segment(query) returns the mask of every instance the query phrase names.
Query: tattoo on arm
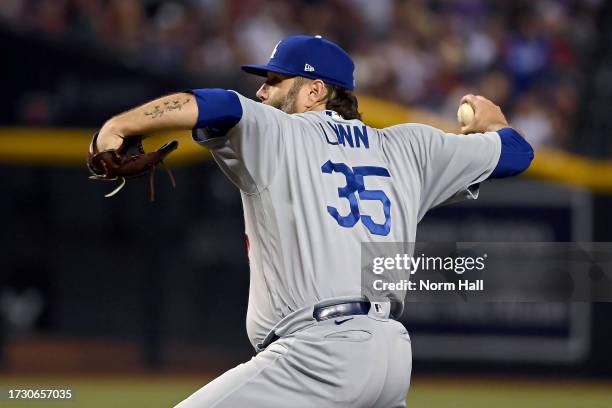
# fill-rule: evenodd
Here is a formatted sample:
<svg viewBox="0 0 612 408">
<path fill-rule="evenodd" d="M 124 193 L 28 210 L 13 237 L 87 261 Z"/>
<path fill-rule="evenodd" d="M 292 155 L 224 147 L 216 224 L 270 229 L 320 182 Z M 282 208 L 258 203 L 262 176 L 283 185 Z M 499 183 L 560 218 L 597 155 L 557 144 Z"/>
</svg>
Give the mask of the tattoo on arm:
<svg viewBox="0 0 612 408">
<path fill-rule="evenodd" d="M 185 104 L 189 103 L 190 99 L 181 100 L 177 99 L 172 101 L 163 102 L 163 105 L 155 105 L 153 109 L 149 111 L 145 111 L 144 114 L 145 116 L 149 116 L 153 119 L 159 118 L 164 115 L 164 113 L 178 110 L 179 112 Z"/>
</svg>

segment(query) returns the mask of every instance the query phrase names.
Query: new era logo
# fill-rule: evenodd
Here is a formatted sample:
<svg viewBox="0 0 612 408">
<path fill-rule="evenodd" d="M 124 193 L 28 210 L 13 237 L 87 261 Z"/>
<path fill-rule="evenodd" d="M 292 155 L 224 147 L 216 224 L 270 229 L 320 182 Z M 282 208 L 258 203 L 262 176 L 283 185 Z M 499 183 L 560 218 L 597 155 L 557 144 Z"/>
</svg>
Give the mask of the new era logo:
<svg viewBox="0 0 612 408">
<path fill-rule="evenodd" d="M 316 69 L 312 66 L 308 64 L 305 64 L 304 69 L 304 71 L 309 72 L 314 72 L 315 70 Z"/>
</svg>

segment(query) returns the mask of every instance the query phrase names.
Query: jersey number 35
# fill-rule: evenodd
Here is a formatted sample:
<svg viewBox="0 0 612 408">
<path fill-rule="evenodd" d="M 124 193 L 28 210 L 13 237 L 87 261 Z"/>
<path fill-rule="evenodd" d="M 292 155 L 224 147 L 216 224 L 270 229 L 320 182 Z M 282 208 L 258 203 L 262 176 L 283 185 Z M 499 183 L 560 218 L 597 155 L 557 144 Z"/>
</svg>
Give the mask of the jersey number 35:
<svg viewBox="0 0 612 408">
<path fill-rule="evenodd" d="M 327 211 L 337 222 L 341 226 L 347 228 L 351 228 L 355 226 L 357 222 L 361 220 L 365 227 L 373 234 L 385 236 L 389 234 L 391 226 L 391 222 L 390 209 L 391 203 L 387 195 L 381 190 L 365 190 L 364 177 L 369 176 L 390 177 L 388 170 L 382 167 L 370 166 L 358 166 L 352 168 L 343 163 L 334 163 L 329 159 L 321 168 L 322 172 L 328 174 L 335 172 L 343 174 L 346 180 L 346 186 L 338 188 L 338 194 L 340 198 L 344 198 L 349 201 L 350 209 L 350 214 L 342 216 L 336 208 L 331 206 L 327 206 Z M 364 200 L 378 201 L 382 204 L 385 220 L 384 224 L 375 223 L 370 216 L 364 214 L 360 214 L 358 200 Z M 358 199 L 355 193 L 358 193 Z"/>
</svg>

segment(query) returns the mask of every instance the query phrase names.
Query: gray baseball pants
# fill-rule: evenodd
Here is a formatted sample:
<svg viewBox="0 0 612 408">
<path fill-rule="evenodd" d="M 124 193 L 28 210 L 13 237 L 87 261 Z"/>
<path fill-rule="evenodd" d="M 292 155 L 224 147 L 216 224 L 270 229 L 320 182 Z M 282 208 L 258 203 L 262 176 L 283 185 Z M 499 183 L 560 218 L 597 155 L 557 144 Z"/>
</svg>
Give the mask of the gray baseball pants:
<svg viewBox="0 0 612 408">
<path fill-rule="evenodd" d="M 404 326 L 397 321 L 377 318 L 370 315 L 355 315 L 321 321 L 282 337 L 274 342 L 247 362 L 228 371 L 205 386 L 180 403 L 175 408 L 268 408 L 281 407 L 285 408 L 362 407 L 404 407 L 410 381 L 412 363 L 411 340 Z"/>
</svg>

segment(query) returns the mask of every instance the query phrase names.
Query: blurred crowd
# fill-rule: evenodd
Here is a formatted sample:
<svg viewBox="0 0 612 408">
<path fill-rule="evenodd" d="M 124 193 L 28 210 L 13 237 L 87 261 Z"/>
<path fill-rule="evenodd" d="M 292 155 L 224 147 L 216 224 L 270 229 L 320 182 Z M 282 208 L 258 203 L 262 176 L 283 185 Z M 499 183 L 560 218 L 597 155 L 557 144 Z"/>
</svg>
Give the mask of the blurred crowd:
<svg viewBox="0 0 612 408">
<path fill-rule="evenodd" d="M 521 129 L 535 145 L 570 146 L 583 79 L 585 60 L 593 46 L 596 34 L 595 19 L 603 0 L 540 0 L 536 1 L 470 0 L 334 0 L 324 1 L 288 0 L 282 1 L 240 0 L 4 0 L 0 4 L 0 16 L 16 27 L 34 31 L 62 41 L 70 41 L 113 51 L 121 58 L 132 59 L 154 70 L 181 69 L 197 75 L 204 75 L 208 72 L 237 72 L 240 63 L 262 63 L 267 61 L 274 45 L 284 36 L 297 33 L 318 34 L 340 43 L 356 60 L 357 91 L 439 112 L 450 118 L 455 114 L 459 99 L 464 93 L 479 93 L 500 104 L 515 127 Z"/>
</svg>

